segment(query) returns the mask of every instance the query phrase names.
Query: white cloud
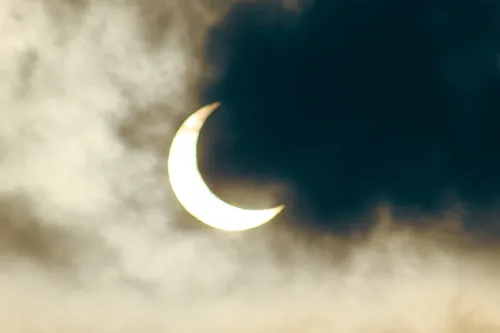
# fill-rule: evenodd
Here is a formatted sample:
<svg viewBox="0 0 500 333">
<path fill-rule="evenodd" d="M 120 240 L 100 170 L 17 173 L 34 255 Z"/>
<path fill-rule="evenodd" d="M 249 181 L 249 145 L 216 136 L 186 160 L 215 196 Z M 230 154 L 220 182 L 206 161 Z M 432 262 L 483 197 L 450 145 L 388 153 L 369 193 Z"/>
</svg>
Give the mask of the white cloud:
<svg viewBox="0 0 500 333">
<path fill-rule="evenodd" d="M 165 120 L 151 125 L 151 129 L 131 128 L 136 132 L 145 131 L 147 140 L 166 141 L 167 145 L 179 115 L 187 115 L 196 104 L 190 83 L 199 75 L 195 44 L 188 32 L 205 29 L 204 17 L 189 16 L 204 13 L 197 4 L 181 0 L 143 2 L 172 14 L 162 42 L 152 47 L 143 32 L 149 23 L 136 2 L 107 1 L 83 2 L 73 5 L 59 1 L 6 0 L 0 3 L 0 196 L 7 201 L 13 195 L 26 197 L 43 227 L 67 230 L 69 240 L 59 251 L 71 254 L 71 262 L 64 266 L 46 268 L 21 257 L 5 256 L 0 271 L 0 331 L 8 333 L 35 332 L 149 332 L 302 332 L 435 332 L 439 333 L 498 332 L 500 304 L 499 271 L 485 255 L 471 256 L 428 241 L 427 237 L 404 233 L 374 237 L 376 241 L 359 245 L 348 261 L 342 263 L 331 261 L 333 254 L 324 249 L 312 250 L 306 242 L 274 236 L 273 231 L 225 235 L 203 229 L 188 231 L 178 228 L 177 219 L 183 214 L 168 188 L 163 169 L 164 151 L 130 146 L 117 130 L 121 123 L 139 116 Z M 287 260 L 276 258 L 276 243 L 283 243 L 290 252 Z M 5 218 L 2 223 L 14 223 Z"/>
</svg>

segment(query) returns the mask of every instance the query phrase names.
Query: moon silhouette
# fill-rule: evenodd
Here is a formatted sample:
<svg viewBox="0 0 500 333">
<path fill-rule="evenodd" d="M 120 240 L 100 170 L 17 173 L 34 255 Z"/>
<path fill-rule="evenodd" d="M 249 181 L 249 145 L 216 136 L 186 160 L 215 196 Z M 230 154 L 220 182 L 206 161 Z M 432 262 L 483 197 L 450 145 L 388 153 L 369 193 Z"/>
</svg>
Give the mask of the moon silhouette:
<svg viewBox="0 0 500 333">
<path fill-rule="evenodd" d="M 172 142 L 168 158 L 168 173 L 172 189 L 177 199 L 187 212 L 203 223 L 214 228 L 226 231 L 242 231 L 258 227 L 270 221 L 283 210 L 284 205 L 268 209 L 258 210 L 244 209 L 230 205 L 213 194 L 203 179 L 198 169 L 197 156 L 197 144 L 200 130 L 210 114 L 219 107 L 220 103 L 214 103 L 201 108 L 187 118 L 177 132 Z"/>
</svg>

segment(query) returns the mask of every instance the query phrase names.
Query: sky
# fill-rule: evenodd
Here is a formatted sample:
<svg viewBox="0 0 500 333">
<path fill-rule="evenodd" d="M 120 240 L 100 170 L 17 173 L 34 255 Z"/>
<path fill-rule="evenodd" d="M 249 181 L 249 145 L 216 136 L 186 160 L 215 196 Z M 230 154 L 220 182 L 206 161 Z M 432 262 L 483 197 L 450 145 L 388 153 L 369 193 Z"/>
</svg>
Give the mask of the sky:
<svg viewBox="0 0 500 333">
<path fill-rule="evenodd" d="M 488 333 L 500 330 L 500 271 L 495 233 L 498 217 L 495 202 L 499 179 L 495 172 L 498 111 L 498 9 L 493 1 L 429 2 L 364 1 L 352 6 L 351 1 L 230 1 L 159 0 L 123 1 L 8 0 L 0 2 L 0 271 L 0 331 L 9 333 L 46 332 L 142 333 L 247 332 L 355 333 L 362 332 Z M 243 233 L 226 233 L 204 227 L 185 212 L 171 193 L 165 169 L 166 154 L 176 129 L 200 104 L 221 100 L 224 106 L 209 119 L 200 137 L 200 171 L 222 199 L 255 207 L 283 201 L 288 206 L 281 216 L 261 228 Z"/>
<path fill-rule="evenodd" d="M 219 76 L 207 85 L 207 99 L 220 99 L 226 107 L 226 126 L 232 135 L 224 140 L 231 149 L 212 149 L 214 177 L 224 178 L 228 168 L 240 177 L 254 177 L 291 183 L 298 193 L 289 202 L 310 200 L 307 209 L 327 219 L 317 223 L 323 225 L 373 207 L 380 201 L 432 213 L 461 206 L 476 210 L 491 208 L 498 200 L 500 158 L 496 150 L 500 140 L 500 94 L 500 26 L 498 22 L 499 4 L 494 1 L 413 1 L 409 2 L 385 1 L 318 1 L 295 16 L 276 5 L 244 4 L 235 7 L 212 32 L 209 41 L 207 62 L 220 70 Z"/>
</svg>

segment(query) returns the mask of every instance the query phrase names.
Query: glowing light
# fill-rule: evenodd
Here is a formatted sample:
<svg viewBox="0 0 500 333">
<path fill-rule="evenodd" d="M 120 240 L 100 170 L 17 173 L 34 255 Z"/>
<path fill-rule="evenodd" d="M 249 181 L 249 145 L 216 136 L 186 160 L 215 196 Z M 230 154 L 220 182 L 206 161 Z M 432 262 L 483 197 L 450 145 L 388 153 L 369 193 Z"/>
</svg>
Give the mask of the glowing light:
<svg viewBox="0 0 500 333">
<path fill-rule="evenodd" d="M 198 110 L 185 121 L 176 134 L 173 140 L 168 157 L 168 174 L 173 191 L 180 203 L 191 215 L 200 221 L 214 228 L 227 231 L 240 231 L 255 228 L 268 222 L 283 210 L 284 205 L 264 210 L 251 210 L 239 208 L 228 204 L 212 193 L 199 172 L 197 158 L 197 146 L 199 131 L 210 114 L 218 107 L 220 103 L 214 103 Z"/>
</svg>

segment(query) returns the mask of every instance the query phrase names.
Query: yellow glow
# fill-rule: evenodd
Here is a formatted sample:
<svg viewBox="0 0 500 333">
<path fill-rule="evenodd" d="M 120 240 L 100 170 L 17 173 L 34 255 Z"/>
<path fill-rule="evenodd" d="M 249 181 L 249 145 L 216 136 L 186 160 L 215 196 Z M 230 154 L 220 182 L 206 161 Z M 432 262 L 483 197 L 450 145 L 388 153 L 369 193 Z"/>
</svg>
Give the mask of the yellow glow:
<svg viewBox="0 0 500 333">
<path fill-rule="evenodd" d="M 220 199 L 209 189 L 198 170 L 197 153 L 197 143 L 200 130 L 208 116 L 218 107 L 220 103 L 215 103 L 201 108 L 193 114 L 185 121 L 176 134 L 173 140 L 168 158 L 168 173 L 173 191 L 182 206 L 193 216 L 200 221 L 214 228 L 227 231 L 241 231 L 255 228 L 268 222 L 283 210 L 284 205 L 273 208 L 261 210 L 251 210 L 239 208 L 228 204 Z"/>
</svg>

